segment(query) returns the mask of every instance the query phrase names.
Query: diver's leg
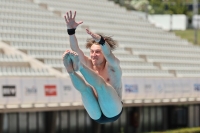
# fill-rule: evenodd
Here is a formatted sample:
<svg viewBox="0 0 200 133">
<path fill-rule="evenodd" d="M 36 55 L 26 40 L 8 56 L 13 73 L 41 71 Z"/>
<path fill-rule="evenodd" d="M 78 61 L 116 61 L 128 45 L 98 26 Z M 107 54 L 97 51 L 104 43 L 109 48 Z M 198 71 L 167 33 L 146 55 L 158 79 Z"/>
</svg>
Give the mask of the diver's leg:
<svg viewBox="0 0 200 133">
<path fill-rule="evenodd" d="M 86 110 L 92 119 L 99 119 L 101 115 L 101 110 L 99 106 L 99 104 L 97 100 L 93 91 L 93 89 L 90 85 L 86 83 L 84 79 L 74 71 L 72 64 L 72 62 L 70 56 L 69 51 L 66 51 L 63 55 L 63 61 L 68 73 L 69 73 L 70 78 L 74 86 L 81 94 L 83 103 Z"/>
</svg>

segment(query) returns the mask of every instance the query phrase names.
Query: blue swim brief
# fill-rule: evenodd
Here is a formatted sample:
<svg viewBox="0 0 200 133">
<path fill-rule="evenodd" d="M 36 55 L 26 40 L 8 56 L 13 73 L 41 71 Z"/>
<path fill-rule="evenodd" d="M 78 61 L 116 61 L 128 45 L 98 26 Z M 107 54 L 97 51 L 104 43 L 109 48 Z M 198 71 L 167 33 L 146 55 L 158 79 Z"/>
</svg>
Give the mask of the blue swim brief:
<svg viewBox="0 0 200 133">
<path fill-rule="evenodd" d="M 105 124 L 109 122 L 113 122 L 117 120 L 119 118 L 123 111 L 123 106 L 121 112 L 117 115 L 113 117 L 109 118 L 104 115 L 102 111 L 101 112 L 101 117 L 99 119 L 95 120 L 93 120 L 101 124 Z"/>
</svg>

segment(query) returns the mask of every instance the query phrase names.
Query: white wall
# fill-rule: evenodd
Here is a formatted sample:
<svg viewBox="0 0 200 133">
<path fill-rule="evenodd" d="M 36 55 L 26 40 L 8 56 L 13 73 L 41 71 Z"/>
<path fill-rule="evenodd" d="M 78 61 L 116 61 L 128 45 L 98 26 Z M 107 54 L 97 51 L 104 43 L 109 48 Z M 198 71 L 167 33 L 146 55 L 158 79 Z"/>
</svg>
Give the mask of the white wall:
<svg viewBox="0 0 200 133">
<path fill-rule="evenodd" d="M 179 14 L 181 15 L 150 15 L 148 16 L 148 20 L 157 27 L 159 27 L 165 30 L 169 31 L 170 29 L 175 30 L 186 30 L 186 29 L 188 25 L 187 20 L 187 16 L 185 15 Z"/>
<path fill-rule="evenodd" d="M 192 22 L 194 22 L 192 24 L 194 28 L 197 28 L 197 26 L 199 30 L 200 28 L 200 15 L 194 15 L 193 18 Z"/>
<path fill-rule="evenodd" d="M 188 25 L 188 20 L 186 15 L 172 15 L 172 21 L 173 25 L 172 23 L 172 29 L 175 30 L 186 30 Z"/>
</svg>

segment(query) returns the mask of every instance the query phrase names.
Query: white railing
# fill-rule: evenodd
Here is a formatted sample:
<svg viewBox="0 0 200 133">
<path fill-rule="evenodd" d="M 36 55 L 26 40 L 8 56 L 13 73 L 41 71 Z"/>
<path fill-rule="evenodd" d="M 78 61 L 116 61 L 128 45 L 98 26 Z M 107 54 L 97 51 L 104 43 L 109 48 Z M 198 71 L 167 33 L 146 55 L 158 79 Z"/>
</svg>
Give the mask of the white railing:
<svg viewBox="0 0 200 133">
<path fill-rule="evenodd" d="M 16 108 L 16 109 L 39 108 L 57 107 L 70 106 L 75 106 L 79 105 L 82 106 L 82 101 L 80 93 L 74 88 L 69 78 L 1 78 L 0 81 L 1 90 L 0 93 L 0 110 L 11 109 Z M 198 102 L 200 99 L 200 78 L 133 78 L 123 77 L 122 99 L 125 104 L 129 104 L 129 103 L 137 105 L 138 103 L 145 104 L 149 103 L 152 104 L 159 104 L 189 102 Z"/>
</svg>

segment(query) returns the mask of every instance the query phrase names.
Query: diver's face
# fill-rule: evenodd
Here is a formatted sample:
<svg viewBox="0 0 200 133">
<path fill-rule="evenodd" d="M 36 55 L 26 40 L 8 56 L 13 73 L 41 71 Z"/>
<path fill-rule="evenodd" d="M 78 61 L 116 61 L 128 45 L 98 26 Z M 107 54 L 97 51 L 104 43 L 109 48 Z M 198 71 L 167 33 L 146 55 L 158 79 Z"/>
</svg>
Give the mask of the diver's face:
<svg viewBox="0 0 200 133">
<path fill-rule="evenodd" d="M 90 55 L 93 65 L 98 65 L 102 64 L 105 60 L 105 58 L 102 52 L 101 47 L 101 46 L 97 44 L 93 44 L 90 49 Z"/>
</svg>

